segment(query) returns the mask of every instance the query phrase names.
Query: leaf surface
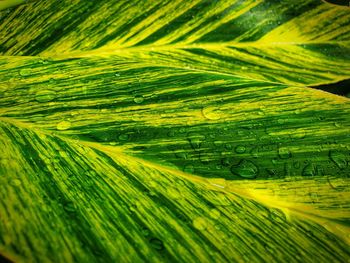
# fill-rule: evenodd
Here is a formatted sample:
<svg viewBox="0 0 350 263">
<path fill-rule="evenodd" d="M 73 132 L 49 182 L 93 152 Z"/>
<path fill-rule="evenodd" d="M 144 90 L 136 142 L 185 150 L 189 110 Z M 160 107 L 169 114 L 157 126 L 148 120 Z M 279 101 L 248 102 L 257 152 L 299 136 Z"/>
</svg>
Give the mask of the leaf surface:
<svg viewBox="0 0 350 263">
<path fill-rule="evenodd" d="M 350 105 L 348 99 L 305 86 L 336 82 L 349 78 L 349 9 L 317 1 L 195 1 L 91 2 L 71 1 L 34 1 L 0 13 L 0 87 L 1 155 L 0 178 L 2 187 L 0 193 L 0 253 L 17 261 L 128 261 L 133 262 L 156 261 L 202 262 L 223 261 L 314 261 L 316 255 L 322 262 L 345 261 L 349 258 L 349 192 Z"/>
</svg>

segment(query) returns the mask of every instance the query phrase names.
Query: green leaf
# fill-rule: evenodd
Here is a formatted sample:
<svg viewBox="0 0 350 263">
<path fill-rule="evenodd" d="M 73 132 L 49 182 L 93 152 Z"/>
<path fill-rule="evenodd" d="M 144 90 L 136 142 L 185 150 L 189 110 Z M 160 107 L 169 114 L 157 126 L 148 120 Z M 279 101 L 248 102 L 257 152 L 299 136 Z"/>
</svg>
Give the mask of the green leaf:
<svg viewBox="0 0 350 263">
<path fill-rule="evenodd" d="M 12 7 L 23 3 L 27 0 L 0 0 L 0 10 L 6 9 L 10 7 Z"/>
<path fill-rule="evenodd" d="M 350 75 L 350 22 L 349 9 L 314 0 L 301 1 L 108 1 L 52 0 L 30 2 L 0 13 L 0 139 L 0 253 L 14 261 L 105 262 L 152 262 L 299 261 L 344 262 L 350 257 L 349 204 L 350 99 L 312 88 L 316 85 L 332 83 L 348 79 Z"/>
</svg>

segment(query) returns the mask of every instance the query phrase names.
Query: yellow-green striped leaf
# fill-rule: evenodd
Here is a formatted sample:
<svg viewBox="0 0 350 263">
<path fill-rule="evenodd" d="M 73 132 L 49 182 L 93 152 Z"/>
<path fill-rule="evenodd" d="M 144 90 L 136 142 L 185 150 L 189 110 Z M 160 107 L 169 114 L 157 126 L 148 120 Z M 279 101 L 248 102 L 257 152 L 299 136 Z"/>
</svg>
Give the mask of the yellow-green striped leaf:
<svg viewBox="0 0 350 263">
<path fill-rule="evenodd" d="M 349 216 L 350 106 L 348 98 L 313 88 L 331 84 L 327 90 L 340 89 L 346 95 L 346 82 L 350 75 L 350 16 L 348 8 L 316 0 L 293 1 L 111 1 L 51 0 L 47 1 L 31 1 L 0 12 L 0 196 L 0 254 L 15 261 L 54 262 L 261 262 L 315 262 L 346 262 L 350 256 Z"/>
</svg>

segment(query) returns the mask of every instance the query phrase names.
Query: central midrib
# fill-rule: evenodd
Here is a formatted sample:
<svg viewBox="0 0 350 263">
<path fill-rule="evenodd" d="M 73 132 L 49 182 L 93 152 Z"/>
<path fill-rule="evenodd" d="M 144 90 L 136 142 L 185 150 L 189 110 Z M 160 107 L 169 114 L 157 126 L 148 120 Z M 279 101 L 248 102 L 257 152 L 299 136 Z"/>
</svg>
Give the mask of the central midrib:
<svg viewBox="0 0 350 263">
<path fill-rule="evenodd" d="M 190 49 L 199 49 L 214 50 L 226 48 L 247 48 L 251 47 L 256 48 L 261 48 L 281 46 L 292 46 L 315 45 L 335 45 L 342 46 L 350 48 L 350 41 L 296 41 L 278 42 L 256 41 L 251 42 L 223 42 L 201 43 L 162 44 L 158 45 L 157 44 L 134 46 L 118 46 L 106 45 L 105 47 L 83 51 L 76 52 L 74 51 L 65 53 L 61 53 L 60 55 L 55 54 L 54 58 L 55 57 L 62 57 L 66 58 L 71 57 L 85 57 L 117 54 L 123 52 L 153 51 L 170 51 Z M 44 52 L 44 54 L 50 54 L 50 52 Z"/>
</svg>

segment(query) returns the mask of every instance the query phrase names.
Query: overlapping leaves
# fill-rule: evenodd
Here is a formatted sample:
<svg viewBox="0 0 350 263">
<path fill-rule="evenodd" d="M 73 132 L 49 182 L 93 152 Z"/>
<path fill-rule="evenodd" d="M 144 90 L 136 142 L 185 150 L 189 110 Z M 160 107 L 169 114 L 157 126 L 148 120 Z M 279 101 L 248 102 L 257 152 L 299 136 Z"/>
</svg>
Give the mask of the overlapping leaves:
<svg viewBox="0 0 350 263">
<path fill-rule="evenodd" d="M 347 225 L 349 217 L 349 99 L 309 88 L 305 86 L 335 82 L 349 78 L 349 9 L 313 1 L 98 1 L 35 1 L 1 13 L 0 22 L 0 71 L 1 155 L 0 253 L 16 260 L 51 261 L 204 261 L 313 261 L 316 255 L 323 261 L 343 261 L 349 257 L 349 231 Z"/>
</svg>

